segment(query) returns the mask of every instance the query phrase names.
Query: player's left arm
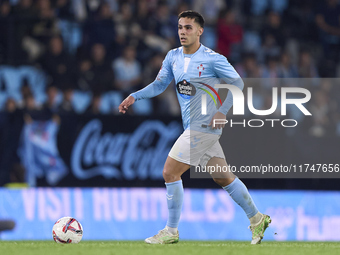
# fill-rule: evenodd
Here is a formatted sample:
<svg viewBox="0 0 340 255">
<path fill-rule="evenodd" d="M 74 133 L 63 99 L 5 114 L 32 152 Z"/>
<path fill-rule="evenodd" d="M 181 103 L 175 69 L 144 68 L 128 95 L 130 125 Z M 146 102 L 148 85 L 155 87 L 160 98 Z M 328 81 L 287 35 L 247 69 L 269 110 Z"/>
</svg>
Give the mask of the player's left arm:
<svg viewBox="0 0 340 255">
<path fill-rule="evenodd" d="M 216 57 L 212 63 L 214 72 L 217 77 L 222 79 L 223 80 L 228 84 L 233 85 L 237 87 L 242 90 L 243 90 L 244 86 L 244 84 L 241 78 L 232 65 L 228 62 L 227 58 L 222 55 L 216 53 Z M 209 126 L 212 126 L 213 129 L 217 129 L 224 128 L 225 124 L 217 124 L 213 127 L 214 121 L 214 119 L 226 119 L 226 116 L 233 104 L 233 96 L 231 92 L 228 92 L 226 99 L 224 101 L 216 114 L 215 114 L 210 123 Z"/>
</svg>

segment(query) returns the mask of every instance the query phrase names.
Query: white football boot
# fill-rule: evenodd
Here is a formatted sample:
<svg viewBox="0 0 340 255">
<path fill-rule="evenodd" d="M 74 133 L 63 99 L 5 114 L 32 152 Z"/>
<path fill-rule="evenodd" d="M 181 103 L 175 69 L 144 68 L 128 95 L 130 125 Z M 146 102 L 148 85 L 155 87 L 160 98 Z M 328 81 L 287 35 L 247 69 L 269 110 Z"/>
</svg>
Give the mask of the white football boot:
<svg viewBox="0 0 340 255">
<path fill-rule="evenodd" d="M 155 235 L 151 237 L 145 239 L 145 242 L 149 244 L 168 244 L 177 243 L 179 240 L 179 235 L 178 230 L 176 234 L 171 234 L 168 230 L 166 226 L 164 229 L 159 231 L 158 234 Z"/>
<path fill-rule="evenodd" d="M 263 238 L 265 230 L 266 230 L 271 222 L 271 220 L 270 216 L 263 214 L 261 221 L 258 224 L 249 226 L 251 231 L 252 231 L 252 239 L 251 244 L 260 244 Z"/>
</svg>

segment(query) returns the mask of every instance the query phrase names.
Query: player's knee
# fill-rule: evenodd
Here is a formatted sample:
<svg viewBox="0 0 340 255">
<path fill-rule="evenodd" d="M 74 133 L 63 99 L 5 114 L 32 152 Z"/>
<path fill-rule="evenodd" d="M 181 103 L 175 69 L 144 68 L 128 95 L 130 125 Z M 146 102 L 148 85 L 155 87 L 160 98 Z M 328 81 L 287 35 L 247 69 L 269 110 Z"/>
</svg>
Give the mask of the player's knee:
<svg viewBox="0 0 340 255">
<path fill-rule="evenodd" d="M 230 184 L 231 183 L 232 183 L 235 178 L 213 178 L 213 179 L 215 182 L 216 183 L 222 187 L 224 187 Z"/>
<path fill-rule="evenodd" d="M 171 169 L 164 167 L 163 172 L 163 177 L 166 183 L 174 182 L 178 180 L 180 177 L 181 176 L 177 176 L 172 170 L 171 172 Z"/>
</svg>

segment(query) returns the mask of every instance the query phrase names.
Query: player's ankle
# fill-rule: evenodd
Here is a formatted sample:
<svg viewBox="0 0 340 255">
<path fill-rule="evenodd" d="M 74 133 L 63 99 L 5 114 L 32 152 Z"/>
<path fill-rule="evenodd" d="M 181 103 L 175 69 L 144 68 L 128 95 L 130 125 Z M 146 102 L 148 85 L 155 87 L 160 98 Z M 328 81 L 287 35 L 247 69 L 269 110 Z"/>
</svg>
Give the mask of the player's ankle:
<svg viewBox="0 0 340 255">
<path fill-rule="evenodd" d="M 166 228 L 170 234 L 171 232 L 172 235 L 176 235 L 177 233 L 178 228 L 177 230 L 177 228 L 173 228 L 168 226 L 166 226 Z"/>
<path fill-rule="evenodd" d="M 254 215 L 254 216 L 249 219 L 250 220 L 250 224 L 253 225 L 257 225 L 261 220 L 263 216 L 263 214 L 259 212 L 258 213 Z"/>
</svg>

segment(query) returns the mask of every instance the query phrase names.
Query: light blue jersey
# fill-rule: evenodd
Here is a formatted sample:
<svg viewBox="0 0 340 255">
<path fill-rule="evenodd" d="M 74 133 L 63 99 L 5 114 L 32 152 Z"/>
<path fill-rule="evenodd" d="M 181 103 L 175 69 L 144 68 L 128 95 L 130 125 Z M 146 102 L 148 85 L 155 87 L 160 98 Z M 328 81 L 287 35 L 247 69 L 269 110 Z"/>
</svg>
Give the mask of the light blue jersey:
<svg viewBox="0 0 340 255">
<path fill-rule="evenodd" d="M 243 82 L 238 74 L 225 57 L 215 52 L 201 44 L 200 48 L 193 54 L 188 55 L 183 53 L 183 46 L 169 51 L 163 62 L 162 66 L 154 82 L 142 89 L 132 94 L 136 101 L 147 98 L 152 98 L 162 93 L 168 86 L 174 77 L 175 79 L 177 97 L 179 101 L 184 129 L 190 129 L 206 133 L 221 134 L 222 129 L 213 129 L 208 125 L 215 114 L 218 111 L 226 115 L 233 103 L 232 94 L 229 92 L 227 97 L 224 102 L 219 103 L 220 99 L 214 85 L 221 83 L 221 79 L 228 84 L 231 84 L 243 89 Z M 206 95 L 207 106 L 207 110 L 206 114 L 202 114 L 202 95 Z"/>
</svg>

